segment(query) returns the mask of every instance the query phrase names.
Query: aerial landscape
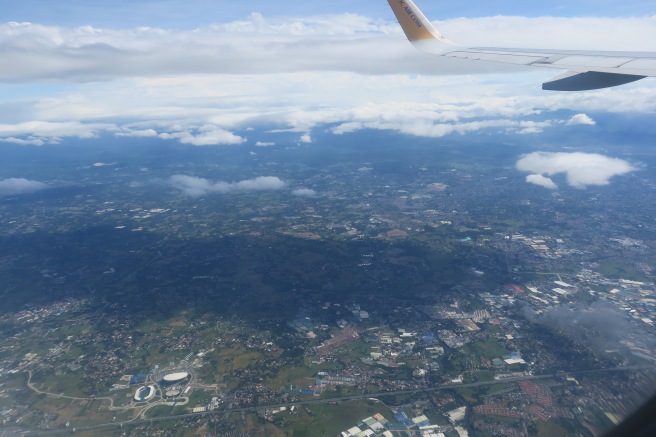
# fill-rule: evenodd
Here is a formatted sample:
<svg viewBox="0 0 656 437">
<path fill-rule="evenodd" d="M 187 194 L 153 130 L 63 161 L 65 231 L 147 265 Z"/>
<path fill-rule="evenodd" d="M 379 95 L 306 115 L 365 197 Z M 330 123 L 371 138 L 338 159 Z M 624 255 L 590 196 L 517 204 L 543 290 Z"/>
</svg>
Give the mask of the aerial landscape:
<svg viewBox="0 0 656 437">
<path fill-rule="evenodd" d="M 645 168 L 655 165 L 656 155 L 650 148 L 626 145 L 613 151 L 645 166 L 605 187 L 571 187 L 563 177 L 559 191 L 529 184 L 519 166 L 530 157 L 575 152 L 535 151 L 524 139 L 500 146 L 492 143 L 499 135 L 426 141 L 402 135 L 368 132 L 338 138 L 319 134 L 313 145 L 189 150 L 155 139 L 134 149 L 127 140 L 107 140 L 107 146 L 61 145 L 69 151 L 51 171 L 53 150 L 6 146 L 14 166 L 32 156 L 27 172 L 60 186 L 18 196 L 5 195 L 0 202 L 3 318 L 1 407 L 3 426 L 35 430 L 88 429 L 94 435 L 137 435 L 157 429 L 161 436 L 205 429 L 220 435 L 335 435 L 358 427 L 376 432 L 425 429 L 450 435 L 522 435 L 528 429 L 542 436 L 558 431 L 585 434 L 608 428 L 650 395 L 655 379 L 654 216 L 656 183 Z M 93 162 L 100 153 L 110 162 Z"/>
<path fill-rule="evenodd" d="M 374 13 L 362 6 L 342 15 L 321 5 L 282 18 L 257 1 L 250 3 L 270 16 L 231 7 L 221 21 L 197 15 L 200 2 L 190 1 L 186 15 L 162 9 L 150 16 L 138 1 L 129 18 L 112 17 L 103 7 L 80 10 L 64 1 L 60 15 L 31 15 L 18 4 L 0 15 L 0 48 L 8 68 L 0 69 L 0 357 L 0 436 L 308 436 L 373 437 L 602 436 L 656 394 L 656 147 L 656 91 L 653 78 L 607 91 L 547 95 L 535 87 L 554 74 L 509 70 L 425 61 L 405 40 L 389 9 Z M 497 16 L 502 37 L 523 20 L 539 29 L 590 22 L 623 29 L 629 19 L 582 19 L 578 9 L 555 21 L 541 18 L 545 11 L 521 10 L 528 18 Z M 445 9 L 446 29 L 488 26 L 486 15 L 464 20 Z M 207 56 L 209 46 L 223 48 L 225 64 Z M 651 22 L 632 21 L 637 34 Z M 41 62 L 24 62 L 28 52 Z M 354 45 L 363 55 L 343 50 Z"/>
</svg>

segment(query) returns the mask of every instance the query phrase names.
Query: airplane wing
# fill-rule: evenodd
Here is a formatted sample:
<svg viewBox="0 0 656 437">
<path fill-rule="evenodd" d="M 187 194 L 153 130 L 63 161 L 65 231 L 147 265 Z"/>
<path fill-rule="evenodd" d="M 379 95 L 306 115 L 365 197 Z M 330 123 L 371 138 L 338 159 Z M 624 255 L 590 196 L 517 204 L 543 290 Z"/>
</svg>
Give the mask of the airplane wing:
<svg viewBox="0 0 656 437">
<path fill-rule="evenodd" d="M 568 70 L 567 72 L 543 84 L 541 89 L 556 91 L 583 91 L 611 87 L 629 83 L 651 76 L 656 76 L 656 53 L 632 52 L 602 52 L 559 50 L 547 50 L 461 46 L 445 38 L 431 23 L 411 0 L 388 0 L 409 41 L 419 50 L 429 53 L 447 57 L 480 61 L 487 61 L 528 66 Z"/>
</svg>

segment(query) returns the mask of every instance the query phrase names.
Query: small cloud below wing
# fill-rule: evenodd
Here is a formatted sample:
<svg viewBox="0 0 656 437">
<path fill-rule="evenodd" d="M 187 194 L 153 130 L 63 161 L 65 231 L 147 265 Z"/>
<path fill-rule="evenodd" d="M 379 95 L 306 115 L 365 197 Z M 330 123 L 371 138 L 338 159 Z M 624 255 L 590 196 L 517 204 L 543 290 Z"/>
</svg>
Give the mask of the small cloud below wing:
<svg viewBox="0 0 656 437">
<path fill-rule="evenodd" d="M 171 177 L 170 184 L 175 188 L 192 197 L 198 197 L 214 193 L 226 194 L 232 192 L 265 191 L 273 191 L 283 189 L 288 184 L 277 177 L 271 176 L 255 177 L 257 178 L 232 183 L 224 182 L 213 182 L 207 179 L 186 175 L 179 174 Z"/>
<path fill-rule="evenodd" d="M 566 124 L 570 126 L 575 125 L 588 125 L 592 126 L 596 125 L 596 121 L 586 114 L 582 113 L 573 116 L 568 120 Z"/>
<path fill-rule="evenodd" d="M 46 184 L 38 181 L 30 180 L 23 178 L 8 178 L 10 179 L 0 180 L 0 196 L 6 196 L 28 194 L 40 191 L 50 187 Z"/>
<path fill-rule="evenodd" d="M 544 187 L 545 188 L 553 190 L 556 190 L 558 187 L 553 180 L 540 174 L 533 174 L 526 177 L 526 181 L 529 183 Z"/>
<path fill-rule="evenodd" d="M 315 190 L 306 188 L 300 188 L 292 191 L 293 196 L 304 197 L 316 197 L 319 195 L 318 194 Z"/>
<path fill-rule="evenodd" d="M 565 174 L 569 185 L 578 188 L 584 188 L 588 186 L 598 186 L 609 185 L 611 177 L 627 174 L 637 169 L 627 161 L 598 154 L 584 153 L 580 152 L 568 153 L 535 152 L 524 156 L 516 164 L 516 169 L 533 174 L 527 178 L 527 182 L 551 188 L 548 181 L 554 182 L 546 176 L 553 176 L 559 174 Z"/>
</svg>

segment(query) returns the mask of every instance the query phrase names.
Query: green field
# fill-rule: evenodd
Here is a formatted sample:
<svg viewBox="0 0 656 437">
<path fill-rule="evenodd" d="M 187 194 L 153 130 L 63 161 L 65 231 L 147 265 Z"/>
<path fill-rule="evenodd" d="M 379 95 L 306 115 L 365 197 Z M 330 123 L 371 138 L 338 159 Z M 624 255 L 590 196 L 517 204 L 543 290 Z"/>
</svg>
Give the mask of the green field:
<svg viewBox="0 0 656 437">
<path fill-rule="evenodd" d="M 294 436 L 334 436 L 356 425 L 360 421 L 377 413 L 383 414 L 388 420 L 392 419 L 390 411 L 379 402 L 369 402 L 353 402 L 341 403 L 338 405 L 320 405 L 308 407 L 314 413 L 314 417 L 307 417 L 307 420 L 300 420 L 284 430 L 288 431 L 292 431 Z"/>
<path fill-rule="evenodd" d="M 316 371 L 312 369 L 304 367 L 289 367 L 280 370 L 276 376 L 266 382 L 266 385 L 274 389 L 282 389 L 291 385 L 294 385 L 301 389 L 314 384 L 314 376 L 316 375 Z"/>
<path fill-rule="evenodd" d="M 597 269 L 598 272 L 609 278 L 624 279 L 639 281 L 649 281 L 650 279 L 643 271 L 639 269 L 635 263 L 629 263 L 618 260 L 613 260 L 600 263 Z"/>
<path fill-rule="evenodd" d="M 483 357 L 489 359 L 500 358 L 509 354 L 511 351 L 501 346 L 497 340 L 492 339 L 485 341 L 478 340 L 467 346 L 466 345 L 466 349 L 472 353 Z"/>
</svg>

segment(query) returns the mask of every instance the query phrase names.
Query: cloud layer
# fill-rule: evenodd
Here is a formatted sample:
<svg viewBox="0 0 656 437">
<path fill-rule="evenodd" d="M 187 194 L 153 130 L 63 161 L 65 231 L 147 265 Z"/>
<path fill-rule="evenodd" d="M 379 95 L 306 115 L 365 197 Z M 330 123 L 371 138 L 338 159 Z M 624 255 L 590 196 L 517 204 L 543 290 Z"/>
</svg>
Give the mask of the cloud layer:
<svg viewBox="0 0 656 437">
<path fill-rule="evenodd" d="M 366 129 L 388 130 L 416 136 L 433 137 L 481 132 L 495 132 L 530 135 L 553 129 L 565 130 L 574 125 L 595 124 L 587 113 L 604 112 L 656 113 L 656 87 L 649 88 L 640 84 L 588 93 L 545 93 L 534 88 L 543 79 L 545 73 L 528 71 L 524 74 L 459 77 L 390 75 L 366 76 L 353 73 L 319 73 L 313 72 L 252 76 L 202 76 L 167 78 L 137 78 L 97 84 L 77 85 L 75 91 L 67 91 L 26 101 L 14 101 L 0 106 L 0 142 L 38 145 L 56 144 L 67 138 L 92 138 L 105 134 L 121 137 L 158 138 L 195 146 L 232 145 L 247 144 L 250 129 L 263 127 L 282 132 L 296 132 L 300 142 L 311 142 L 313 129 L 329 125 L 333 134 L 344 134 Z M 253 143 L 261 147 L 274 145 L 277 140 L 274 136 Z M 577 115 L 552 115 L 563 110 Z"/>
<path fill-rule="evenodd" d="M 0 196 L 19 195 L 32 193 L 49 188 L 46 184 L 41 182 L 30 180 L 23 178 L 8 178 L 10 179 L 0 180 Z"/>
<path fill-rule="evenodd" d="M 217 193 L 224 194 L 234 192 L 279 190 L 285 187 L 286 183 L 277 177 L 267 176 L 231 183 L 225 182 L 213 182 L 207 179 L 184 175 L 173 175 L 170 180 L 171 185 L 189 196 L 196 197 L 207 195 L 213 193 Z"/>
<path fill-rule="evenodd" d="M 164 133 L 157 135 L 163 139 L 177 139 L 183 144 L 190 144 L 196 146 L 234 145 L 246 142 L 246 139 L 220 128 L 213 126 L 204 126 L 199 129 L 199 132 L 195 134 L 189 131 L 176 132 L 172 133 Z"/>
<path fill-rule="evenodd" d="M 86 26 L 71 28 L 25 23 L 9 23 L 0 25 L 0 81 L 22 82 L 35 80 L 92 81 L 141 76 L 199 74 L 266 74 L 305 71 L 349 71 L 364 74 L 387 74 L 404 73 L 449 74 L 479 71 L 481 66 L 467 62 L 428 57 L 414 51 L 404 39 L 397 22 L 376 20 L 356 14 L 325 15 L 305 17 L 271 18 L 255 13 L 245 19 L 188 31 L 156 28 L 105 29 Z M 655 17 L 612 19 L 606 18 L 500 17 L 448 20 L 439 24 L 440 29 L 463 44 L 516 47 L 521 37 L 521 47 L 571 48 L 573 40 L 582 49 L 622 50 L 630 46 L 632 50 L 653 50 L 653 29 L 656 21 Z M 492 64 L 481 67 L 489 72 L 505 68 Z"/>
<path fill-rule="evenodd" d="M 515 164 L 518 170 L 532 174 L 527 177 L 527 182 L 555 190 L 557 186 L 549 176 L 560 174 L 565 174 L 569 185 L 578 188 L 584 188 L 591 185 L 601 186 L 609 184 L 612 177 L 629 173 L 637 169 L 628 162 L 617 158 L 607 157 L 603 155 L 577 152 L 573 153 L 560 153 L 536 152 L 524 156 Z"/>
<path fill-rule="evenodd" d="M 549 129 L 567 129 L 570 125 L 595 124 L 587 112 L 656 112 L 656 88 L 647 86 L 648 80 L 617 89 L 585 93 L 544 93 L 535 86 L 558 73 L 547 69 L 508 70 L 507 66 L 439 58 L 418 52 L 405 39 L 397 23 L 350 14 L 273 19 L 254 14 L 246 19 L 188 31 L 148 28 L 125 29 L 71 28 L 24 23 L 0 24 L 0 94 L 13 97 L 0 101 L 0 142 L 42 146 L 71 138 L 93 138 L 107 133 L 120 137 L 156 137 L 194 146 L 235 145 L 249 143 L 248 128 L 264 126 L 279 131 L 298 133 L 298 142 L 312 143 L 312 130 L 329 124 L 336 135 L 367 129 L 389 130 L 428 138 L 487 131 L 526 135 L 538 134 Z M 656 50 L 653 38 L 648 38 L 656 24 L 656 18 L 544 18 L 496 17 L 448 20 L 439 24 L 440 29 L 464 43 L 485 41 L 489 45 L 517 45 L 519 35 L 524 46 L 571 48 L 571 40 L 578 40 L 583 48 Z M 2 81 L 38 83 L 30 87 L 2 85 Z M 550 115 L 563 108 L 576 114 L 554 117 Z M 272 137 L 255 144 L 261 146 L 273 145 L 277 139 Z M 592 28 L 608 29 L 606 33 L 588 32 Z"/>
</svg>

